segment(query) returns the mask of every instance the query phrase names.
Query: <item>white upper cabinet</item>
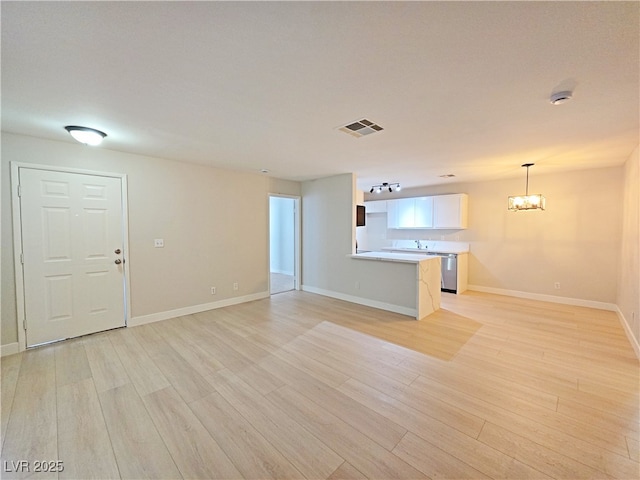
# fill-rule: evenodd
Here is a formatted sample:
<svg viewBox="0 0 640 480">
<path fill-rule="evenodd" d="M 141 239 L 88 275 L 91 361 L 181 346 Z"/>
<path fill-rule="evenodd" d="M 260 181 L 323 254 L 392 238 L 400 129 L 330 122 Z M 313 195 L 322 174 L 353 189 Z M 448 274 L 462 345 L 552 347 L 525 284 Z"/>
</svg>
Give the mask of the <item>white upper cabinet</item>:
<svg viewBox="0 0 640 480">
<path fill-rule="evenodd" d="M 387 227 L 391 229 L 403 229 L 407 228 L 422 229 L 467 229 L 468 194 L 452 194 L 445 195 L 388 200 L 386 204 L 387 212 Z"/>
<path fill-rule="evenodd" d="M 415 197 L 414 228 L 433 228 L 434 214 L 434 197 Z"/>
<path fill-rule="evenodd" d="M 383 213 L 387 212 L 387 200 L 377 200 L 375 201 L 368 201 L 364 202 L 366 214 L 373 213 Z"/>
<path fill-rule="evenodd" d="M 452 194 L 450 195 L 433 196 L 433 228 L 440 229 L 466 229 L 468 225 L 468 194 Z"/>
<path fill-rule="evenodd" d="M 387 224 L 388 228 L 398 229 L 409 228 L 433 228 L 433 204 L 432 197 L 418 197 L 416 198 L 407 198 L 391 200 L 387 201 Z"/>
<path fill-rule="evenodd" d="M 401 228 L 412 228 L 414 213 L 414 203 L 413 199 L 396 199 L 387 201 L 387 227 L 396 229 Z"/>
</svg>

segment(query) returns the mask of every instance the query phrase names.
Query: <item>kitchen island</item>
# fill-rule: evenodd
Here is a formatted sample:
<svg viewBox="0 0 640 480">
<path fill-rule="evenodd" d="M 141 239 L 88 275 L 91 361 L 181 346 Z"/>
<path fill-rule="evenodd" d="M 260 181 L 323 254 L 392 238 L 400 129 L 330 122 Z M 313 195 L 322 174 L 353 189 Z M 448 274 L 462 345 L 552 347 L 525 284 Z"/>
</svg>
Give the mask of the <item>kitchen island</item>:
<svg viewBox="0 0 640 480">
<path fill-rule="evenodd" d="M 380 252 L 367 252 L 363 253 L 352 254 L 351 258 L 363 263 L 359 264 L 360 278 L 374 279 L 379 290 L 380 305 L 389 305 L 386 309 L 413 316 L 418 320 L 422 319 L 439 309 L 441 301 L 441 257 L 406 253 Z"/>
</svg>

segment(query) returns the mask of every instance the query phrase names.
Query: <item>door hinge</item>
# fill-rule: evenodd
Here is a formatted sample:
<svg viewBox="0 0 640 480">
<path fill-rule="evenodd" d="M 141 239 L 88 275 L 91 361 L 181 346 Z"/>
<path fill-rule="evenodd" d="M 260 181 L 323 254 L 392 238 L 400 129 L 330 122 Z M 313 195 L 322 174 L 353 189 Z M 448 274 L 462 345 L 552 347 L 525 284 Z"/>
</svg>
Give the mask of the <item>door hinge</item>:
<svg viewBox="0 0 640 480">
<path fill-rule="evenodd" d="M 23 329 L 26 331 L 27 330 L 26 319 L 23 319 Z"/>
<path fill-rule="evenodd" d="M 18 198 L 19 197 L 21 197 L 22 193 L 22 189 L 20 184 L 18 184 L 17 189 Z"/>
<path fill-rule="evenodd" d="M 24 254 L 22 253 L 20 253 L 20 260 L 21 264 L 24 264 Z"/>
</svg>

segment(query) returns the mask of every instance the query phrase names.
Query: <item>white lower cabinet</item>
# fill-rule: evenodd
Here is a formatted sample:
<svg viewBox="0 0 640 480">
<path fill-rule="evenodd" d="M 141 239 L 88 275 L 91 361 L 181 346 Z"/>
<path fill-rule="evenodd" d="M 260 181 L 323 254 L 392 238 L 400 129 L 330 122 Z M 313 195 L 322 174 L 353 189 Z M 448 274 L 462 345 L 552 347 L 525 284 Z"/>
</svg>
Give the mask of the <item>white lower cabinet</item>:
<svg viewBox="0 0 640 480">
<path fill-rule="evenodd" d="M 469 253 L 462 253 L 457 255 L 457 294 L 460 294 L 464 292 L 468 289 L 468 271 Z"/>
</svg>

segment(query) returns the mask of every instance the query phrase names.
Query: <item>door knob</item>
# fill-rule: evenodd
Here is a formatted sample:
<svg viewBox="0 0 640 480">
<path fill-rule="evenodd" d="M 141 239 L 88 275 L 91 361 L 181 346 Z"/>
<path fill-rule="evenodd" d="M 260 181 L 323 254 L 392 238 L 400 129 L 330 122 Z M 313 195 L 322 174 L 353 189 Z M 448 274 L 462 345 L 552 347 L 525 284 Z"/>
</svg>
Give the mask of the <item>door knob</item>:
<svg viewBox="0 0 640 480">
<path fill-rule="evenodd" d="M 118 249 L 116 249 L 114 253 L 119 254 L 121 253 L 121 251 L 118 247 Z"/>
<path fill-rule="evenodd" d="M 119 265 L 120 264 L 123 262 L 119 259 L 116 259 L 115 262 L 115 264 Z"/>
</svg>

